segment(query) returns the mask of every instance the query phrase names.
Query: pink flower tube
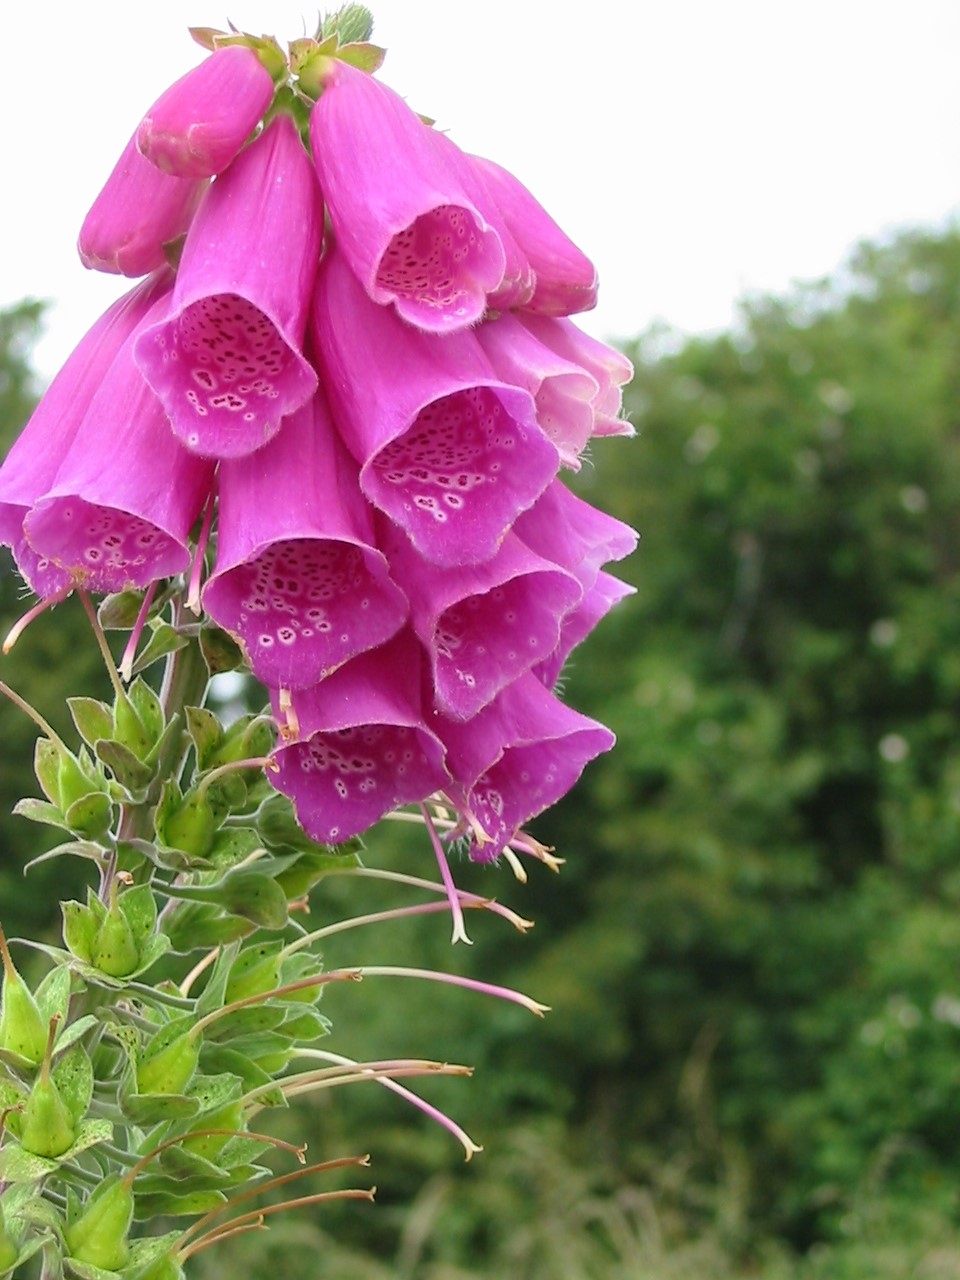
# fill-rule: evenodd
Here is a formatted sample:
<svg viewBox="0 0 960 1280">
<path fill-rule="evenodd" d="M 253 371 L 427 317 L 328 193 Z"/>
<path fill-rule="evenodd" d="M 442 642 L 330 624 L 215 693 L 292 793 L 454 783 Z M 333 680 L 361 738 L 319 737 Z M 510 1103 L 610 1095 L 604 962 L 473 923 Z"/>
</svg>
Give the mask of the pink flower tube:
<svg viewBox="0 0 960 1280">
<path fill-rule="evenodd" d="M 558 453 L 537 424 L 533 399 L 528 392 L 498 379 L 472 332 L 439 336 L 420 332 L 370 301 L 337 251 L 328 253 L 321 265 L 313 314 L 313 333 L 324 380 L 342 437 L 361 466 L 361 485 L 368 499 L 405 530 L 424 559 L 446 567 L 480 563 L 493 555 L 516 516 L 539 496 L 557 471 Z"/>
<path fill-rule="evenodd" d="M 149 110 L 137 130 L 136 143 L 140 153 L 163 172 L 182 178 L 204 178 L 220 173 L 230 165 L 263 116 L 273 97 L 274 81 L 252 48 L 233 44 L 217 50 L 167 89 Z"/>
<path fill-rule="evenodd" d="M 634 427 L 622 417 L 622 388 L 633 377 L 633 365 L 623 353 L 587 335 L 570 320 L 523 313 L 518 318 L 531 335 L 561 358 L 579 366 L 596 381 L 597 391 L 591 401 L 594 417 L 591 436 L 634 436 Z"/>
<path fill-rule="evenodd" d="M 544 344 L 514 315 L 504 314 L 476 328 L 476 335 L 499 377 L 529 391 L 535 400 L 537 420 L 545 434 L 556 446 L 562 464 L 573 470 L 579 470 L 581 453 L 593 433 L 595 416 L 593 402 L 599 392 L 598 382 L 587 370 L 565 358 Z"/>
<path fill-rule="evenodd" d="M 162 172 L 141 155 L 134 136 L 127 144 L 121 156 L 84 220 L 78 240 L 78 253 L 86 268 L 133 277 L 145 275 L 167 264 L 165 246 L 176 242 L 188 229 L 207 185 L 206 179 L 186 179 Z"/>
<path fill-rule="evenodd" d="M 390 579 L 384 555 L 375 548 L 371 511 L 360 492 L 356 465 L 336 436 L 321 392 L 289 418 L 280 433 L 257 454 L 220 465 L 217 563 L 203 593 L 204 607 L 219 624 L 236 636 L 248 654 L 255 675 L 269 687 L 303 688 L 316 682 L 364 650 L 380 645 L 400 629 L 408 613 L 406 598 Z"/>
<path fill-rule="evenodd" d="M 492 861 L 529 820 L 559 800 L 576 783 L 587 763 L 614 745 L 614 735 L 600 724 L 572 710 L 547 691 L 534 675 L 528 673 L 507 687 L 494 702 L 465 724 L 438 717 L 433 723 L 447 750 L 447 766 L 457 781 L 446 789 L 473 834 L 469 856 L 476 861 Z"/>
<path fill-rule="evenodd" d="M 635 593 L 635 588 L 606 572 L 600 571 L 584 594 L 581 602 L 562 619 L 558 645 L 549 656 L 531 669 L 547 690 L 555 688 L 564 666 L 572 651 L 582 642 L 617 603 Z"/>
<path fill-rule="evenodd" d="M 394 578 L 411 601 L 412 623 L 430 659 L 435 703 L 445 715 L 462 720 L 474 716 L 508 684 L 556 650 L 564 616 L 579 603 L 582 591 L 575 576 L 529 551 L 520 540 L 509 532 L 495 556 L 480 566 L 442 569 L 423 561 L 400 530 L 395 529 L 382 539 Z"/>
<path fill-rule="evenodd" d="M 419 696 L 423 656 L 411 634 L 405 630 L 383 647 L 363 653 L 312 688 L 292 693 L 292 706 L 299 740 L 288 740 L 274 752 L 279 771 L 270 777 L 276 789 L 292 798 L 300 825 L 314 840 L 335 844 L 361 832 L 394 808 L 425 799 L 447 783 L 442 744 L 423 719 Z M 284 712 L 275 698 L 275 708 L 284 738 Z"/>
<path fill-rule="evenodd" d="M 48 492 L 94 397 L 118 353 L 148 313 L 152 303 L 172 286 L 172 273 L 166 267 L 115 302 L 82 339 L 52 383 L 0 467 L 0 542 L 11 547 L 19 570 L 32 589 L 41 597 L 54 596 L 73 584 L 67 571 L 41 556 L 28 543 L 23 532 L 24 519 L 36 501 Z"/>
<path fill-rule="evenodd" d="M 535 272 L 536 283 L 532 298 L 524 305 L 526 310 L 552 316 L 563 316 L 591 309 L 596 305 L 598 284 L 595 266 L 567 236 L 523 184 L 512 174 L 490 160 L 474 156 L 473 160 L 482 173 L 508 227 Z"/>
<path fill-rule="evenodd" d="M 133 363 L 134 332 L 105 372 L 47 493 L 33 506 L 24 523 L 25 535 L 36 554 L 59 565 L 75 584 L 101 593 L 148 585 L 153 580 L 182 573 L 190 564 L 189 533 L 212 489 L 214 466 L 186 452 L 171 434 L 165 413 Z M 143 323 L 149 324 L 165 312 L 170 303 L 169 294 L 155 302 Z"/>
<path fill-rule="evenodd" d="M 470 198 L 456 174 L 439 153 L 430 129 L 396 93 L 364 72 L 340 60 L 330 59 L 322 92 L 309 117 L 311 146 L 329 214 L 341 251 L 371 300 L 382 305 L 393 303 L 405 321 L 429 331 L 448 332 L 470 326 L 483 316 L 488 294 L 498 289 L 504 274 L 505 258 L 500 239 Z"/>
<path fill-rule="evenodd" d="M 263 446 L 279 429 L 281 420 L 308 401 L 317 387 L 316 373 L 301 352 L 307 314 L 319 255 L 323 212 L 315 175 L 291 118 L 280 115 L 209 189 L 188 236 L 177 276 L 171 317 L 145 331 L 136 345 L 136 362 L 168 412 L 176 435 L 189 449 L 201 455 L 223 458 L 244 456 Z"/>
</svg>

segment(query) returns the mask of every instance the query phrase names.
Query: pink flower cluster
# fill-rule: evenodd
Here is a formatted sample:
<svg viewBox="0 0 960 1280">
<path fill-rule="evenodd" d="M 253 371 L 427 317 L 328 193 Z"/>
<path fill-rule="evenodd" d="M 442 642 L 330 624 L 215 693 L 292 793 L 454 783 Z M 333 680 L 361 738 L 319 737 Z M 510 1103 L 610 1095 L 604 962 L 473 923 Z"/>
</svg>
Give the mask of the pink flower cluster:
<svg viewBox="0 0 960 1280">
<path fill-rule="evenodd" d="M 568 653 L 629 589 L 602 568 L 635 548 L 634 531 L 575 497 L 557 476 L 561 467 L 576 470 L 592 437 L 631 432 L 618 415 L 629 362 L 584 334 L 567 317 L 595 304 L 595 269 L 523 186 L 494 163 L 464 153 L 367 71 L 336 55 L 313 60 L 314 93 L 305 99 L 288 67 L 268 70 L 255 41 L 225 43 L 163 95 L 142 121 L 83 224 L 78 248 L 87 266 L 146 278 L 106 313 L 71 355 L 0 470 L 0 540 L 11 546 L 23 576 L 41 597 L 60 597 L 76 586 L 107 593 L 187 572 L 195 553 L 190 530 L 216 505 L 216 559 L 201 596 L 205 612 L 238 639 L 272 698 L 280 729 L 275 785 L 293 799 L 304 830 L 321 842 L 342 842 L 396 808 L 441 794 L 478 859 L 495 858 L 540 811 L 570 789 L 587 762 L 613 744 L 610 731 L 566 706 L 553 691 Z"/>
</svg>

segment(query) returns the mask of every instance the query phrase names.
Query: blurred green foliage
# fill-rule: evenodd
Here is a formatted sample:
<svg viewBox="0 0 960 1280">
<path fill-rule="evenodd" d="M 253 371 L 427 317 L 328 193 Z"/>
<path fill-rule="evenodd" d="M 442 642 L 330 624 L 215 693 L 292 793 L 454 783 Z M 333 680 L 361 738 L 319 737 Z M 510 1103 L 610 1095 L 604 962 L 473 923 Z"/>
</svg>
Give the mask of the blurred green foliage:
<svg viewBox="0 0 960 1280">
<path fill-rule="evenodd" d="M 326 1095 L 275 1122 L 287 1136 L 310 1139 L 312 1158 L 372 1150 L 379 1207 L 334 1209 L 223 1245 L 196 1273 L 378 1280 L 709 1280 L 738 1276 L 778 1280 L 936 1280 L 960 1274 L 960 320 L 960 229 L 864 244 L 835 276 L 780 297 L 748 299 L 732 333 L 687 339 L 657 327 L 635 343 L 636 378 L 626 397 L 640 440 L 601 442 L 575 483 L 581 494 L 643 530 L 640 553 L 621 570 L 638 588 L 573 658 L 563 684 L 572 702 L 618 730 L 618 749 L 591 767 L 575 793 L 534 828 L 568 860 L 559 878 L 534 865 L 526 888 L 500 869 L 454 865 L 459 884 L 503 899 L 539 923 L 527 938 L 490 916 L 468 916 L 474 947 L 449 951 L 449 922 L 436 916 L 330 939 L 329 964 L 397 962 L 453 968 L 521 988 L 555 1008 L 545 1021 L 464 993 L 381 978 L 327 996 L 332 1050 L 358 1057 L 414 1053 L 476 1064 L 476 1078 L 422 1087 L 488 1148 L 467 1167 L 449 1137 L 374 1084 Z M 311 923 L 408 901 L 395 886 L 334 879 L 316 892 Z M 431 854 L 420 831 L 372 832 L 367 862 L 430 875 Z M 24 906 L 16 866 L 26 841 L 9 834 L 0 895 Z M 50 659 L 41 704 L 51 714 L 63 669 Z M 4 770 L 4 810 L 24 786 Z M 0 333 L 26 333 L 29 311 Z M 22 372 L 22 359 L 7 336 L 4 351 Z"/>
</svg>

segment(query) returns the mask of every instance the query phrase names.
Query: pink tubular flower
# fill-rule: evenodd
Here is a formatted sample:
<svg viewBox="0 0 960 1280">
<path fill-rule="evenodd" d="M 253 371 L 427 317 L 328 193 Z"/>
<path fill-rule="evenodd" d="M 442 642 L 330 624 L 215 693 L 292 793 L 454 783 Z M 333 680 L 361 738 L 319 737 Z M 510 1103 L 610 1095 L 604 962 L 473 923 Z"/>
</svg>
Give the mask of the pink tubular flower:
<svg viewBox="0 0 960 1280">
<path fill-rule="evenodd" d="M 465 724 L 437 717 L 434 725 L 447 750 L 447 764 L 456 781 L 446 789 L 472 834 L 470 857 L 478 861 L 494 860 L 522 826 L 561 798 L 575 784 L 587 763 L 614 745 L 614 735 L 600 724 L 572 710 L 547 691 L 534 675 L 528 673 L 507 687 L 494 702 Z"/>
<path fill-rule="evenodd" d="M 277 701 L 275 706 L 286 743 L 274 752 L 279 771 L 271 777 L 274 786 L 293 800 L 301 827 L 315 840 L 335 844 L 363 831 L 392 809 L 424 800 L 447 782 L 442 744 L 424 721 L 419 702 L 422 657 L 415 640 L 406 630 L 382 647 L 360 655 L 312 688 L 292 693 L 291 705 L 299 740 L 291 741 L 283 729 L 284 711 Z"/>
<path fill-rule="evenodd" d="M 313 170 L 291 118 L 280 115 L 210 187 L 188 235 L 177 276 L 171 317 L 145 331 L 136 345 L 136 362 L 168 412 L 176 435 L 189 449 L 204 456 L 239 457 L 256 450 L 277 433 L 281 420 L 308 401 L 317 387 L 316 374 L 301 350 L 322 233 L 322 205 Z"/>
<path fill-rule="evenodd" d="M 514 315 L 505 314 L 476 328 L 477 338 L 490 360 L 498 376 L 529 391 L 535 400 L 537 420 L 544 433 L 556 446 L 562 464 L 574 470 L 579 470 L 581 453 L 593 433 L 595 415 L 592 403 L 599 393 L 597 380 L 580 365 L 572 362 L 545 345 Z"/>
<path fill-rule="evenodd" d="M 495 556 L 480 566 L 442 570 L 423 561 L 399 529 L 383 540 L 393 576 L 410 599 L 413 625 L 430 658 L 436 705 L 446 716 L 463 720 L 475 715 L 508 684 L 554 651 L 560 639 L 561 620 L 580 601 L 581 591 L 577 578 L 529 551 L 520 540 L 509 533 Z"/>
<path fill-rule="evenodd" d="M 586 592 L 591 587 L 601 566 L 609 561 L 623 559 L 635 550 L 639 536 L 636 531 L 617 519 L 593 507 L 568 489 L 558 478 L 548 488 L 534 506 L 519 516 L 514 531 L 533 551 L 576 575 Z"/>
<path fill-rule="evenodd" d="M 405 530 L 424 559 L 443 566 L 477 564 L 491 557 L 519 511 L 529 506 L 550 482 L 558 465 L 558 453 L 537 425 L 531 394 L 498 379 L 472 332 L 442 336 L 420 333 L 388 311 L 371 303 L 338 252 L 327 253 L 320 269 L 313 319 L 314 340 L 337 421 L 348 447 L 361 465 L 361 486 L 369 499 Z"/>
<path fill-rule="evenodd" d="M 203 605 L 218 623 L 236 636 L 248 653 L 255 675 L 270 687 L 301 688 L 315 683 L 357 654 L 385 642 L 402 626 L 407 614 L 407 601 L 388 576 L 386 559 L 373 545 L 372 515 L 359 490 L 356 465 L 336 436 L 321 392 L 286 421 L 280 434 L 254 456 L 221 463 L 219 474 L 219 510 L 217 563 L 203 593 Z"/>
<path fill-rule="evenodd" d="M 78 241 L 80 259 L 87 268 L 132 277 L 147 275 L 166 264 L 165 246 L 178 240 L 188 229 L 207 185 L 205 179 L 185 179 L 162 172 L 141 155 L 132 137 L 84 220 Z"/>
<path fill-rule="evenodd" d="M 136 134 L 137 149 L 160 170 L 181 178 L 201 178 L 218 174 L 228 167 L 263 116 L 274 94 L 273 80 L 252 49 L 238 44 L 220 48 L 167 89 L 146 114 Z"/>
<path fill-rule="evenodd" d="M 579 366 L 596 381 L 597 391 L 591 402 L 594 418 L 591 435 L 596 436 L 631 436 L 635 434 L 633 426 L 620 416 L 622 409 L 622 388 L 633 377 L 633 365 L 623 353 L 587 335 L 568 319 L 547 317 L 525 313 L 518 317 L 530 333 L 559 357 Z"/>
<path fill-rule="evenodd" d="M 146 586 L 152 581 L 184 571 L 190 563 L 188 535 L 211 491 L 214 467 L 186 452 L 172 436 L 165 414 L 133 362 L 134 331 L 103 375 L 98 392 L 93 396 L 48 492 L 35 504 L 25 520 L 24 531 L 33 550 L 68 573 L 74 584 L 99 592 Z M 170 302 L 168 294 L 154 303 L 144 323 L 149 323 L 165 312 Z"/>
<path fill-rule="evenodd" d="M 524 305 L 526 310 L 552 316 L 564 316 L 591 309 L 596 304 L 598 283 L 595 267 L 568 237 L 521 182 L 506 170 L 489 160 L 475 156 L 471 159 L 482 173 L 508 227 L 535 272 L 536 283 L 532 298 Z"/>
<path fill-rule="evenodd" d="M 29 545 L 23 533 L 24 519 L 36 501 L 47 493 L 89 407 L 112 362 L 149 311 L 151 304 L 171 287 L 173 274 L 166 268 L 141 283 L 112 305 L 80 342 L 54 380 L 0 468 L 0 543 L 10 546 L 22 576 L 39 596 L 47 598 L 71 587 L 70 574 L 37 554 Z"/>
<path fill-rule="evenodd" d="M 580 603 L 562 619 L 559 643 L 552 653 L 532 669 L 546 689 L 554 689 L 565 664 L 571 653 L 591 632 L 613 607 L 623 599 L 635 593 L 634 587 L 601 570 L 595 577 L 590 587 L 586 590 Z"/>
<path fill-rule="evenodd" d="M 486 310 L 487 295 L 497 289 L 504 275 L 505 257 L 499 237 L 486 221 L 436 147 L 432 130 L 387 86 L 345 62 L 330 59 L 323 91 L 310 115 L 311 146 L 332 225 L 341 251 L 370 298 L 379 305 L 393 303 L 401 317 L 422 329 L 445 333 L 474 324 Z"/>
</svg>

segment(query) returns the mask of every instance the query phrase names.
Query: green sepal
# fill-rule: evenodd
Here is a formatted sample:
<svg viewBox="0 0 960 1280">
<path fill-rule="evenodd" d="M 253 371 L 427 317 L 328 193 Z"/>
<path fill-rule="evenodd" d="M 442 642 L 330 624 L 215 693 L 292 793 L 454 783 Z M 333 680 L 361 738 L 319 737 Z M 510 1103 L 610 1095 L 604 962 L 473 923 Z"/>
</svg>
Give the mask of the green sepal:
<svg viewBox="0 0 960 1280">
<path fill-rule="evenodd" d="M 112 1275 L 126 1265 L 129 1257 L 127 1238 L 133 1217 L 134 1192 L 117 1173 L 100 1182 L 91 1195 L 79 1216 L 69 1223 L 64 1233 L 64 1243 L 73 1268 L 80 1266 Z"/>
<path fill-rule="evenodd" d="M 145 763 L 127 746 L 113 738 L 99 740 L 96 744 L 95 749 L 98 759 L 109 768 L 115 779 L 134 803 L 142 803 L 146 796 L 155 773 L 154 767 Z"/>
<path fill-rule="evenodd" d="M 71 697 L 66 700 L 75 726 L 80 736 L 92 749 L 100 739 L 113 737 L 113 713 L 108 704 L 92 697 Z"/>
<path fill-rule="evenodd" d="M 143 721 L 135 704 L 127 692 L 119 691 L 116 696 L 113 709 L 114 725 L 111 737 L 126 747 L 141 761 L 145 760 L 153 744 L 152 737 Z"/>
<path fill-rule="evenodd" d="M 58 1016 L 65 1020 L 70 999 L 72 982 L 69 971 L 65 966 L 56 966 L 47 973 L 38 985 L 34 994 L 37 1005 L 44 1021 L 48 1025 L 51 1018 Z M 57 1041 L 58 1046 L 62 1045 L 65 1032 L 68 1028 L 64 1027 Z"/>
<path fill-rule="evenodd" d="M 143 592 L 130 589 L 120 592 L 108 594 L 101 602 L 98 608 L 97 615 L 100 626 L 105 630 L 132 630 L 138 620 L 143 601 Z"/>
<path fill-rule="evenodd" d="M 252 924 L 243 917 L 226 915 L 218 906 L 203 902 L 183 902 L 178 903 L 172 912 L 163 914 L 163 929 L 173 951 L 179 954 L 188 954 L 194 950 L 211 948 L 229 943 L 249 935 L 253 929 Z"/>
<path fill-rule="evenodd" d="M 207 798 L 202 796 L 194 789 L 182 795 L 176 781 L 168 780 L 165 784 L 154 817 L 155 831 L 160 842 L 169 848 L 178 849 L 193 856 L 206 857 L 212 845 L 214 836 L 220 821 Z"/>
<path fill-rule="evenodd" d="M 171 1255 L 180 1240 L 183 1232 L 173 1231 L 161 1236 L 143 1237 L 131 1242 L 130 1260 L 124 1272 L 124 1280 L 183 1280 L 184 1272 Z"/>
<path fill-rule="evenodd" d="M 204 625 L 200 632 L 200 646 L 202 655 L 210 676 L 236 670 L 245 665 L 245 657 L 239 645 L 226 631 L 211 625 Z"/>
<path fill-rule="evenodd" d="M 149 885 L 144 884 L 127 889 L 118 896 L 118 905 L 126 918 L 137 943 L 144 943 L 155 931 L 157 919 L 157 908 L 155 894 Z"/>
<path fill-rule="evenodd" d="M 190 1013 L 172 1019 L 153 1036 L 138 1059 L 136 1070 L 137 1093 L 141 1095 L 183 1094 L 197 1070 L 200 1040 L 191 1038 L 190 1033 L 196 1021 L 194 1014 Z"/>
<path fill-rule="evenodd" d="M 280 978 L 282 939 L 252 943 L 240 950 L 231 966 L 224 994 L 224 1004 L 272 990 L 279 984 Z"/>
<path fill-rule="evenodd" d="M 208 759 L 221 743 L 223 736 L 223 729 L 216 715 L 207 708 L 189 706 L 184 708 L 186 727 L 195 748 L 198 771 L 204 771 L 209 767 Z"/>
<path fill-rule="evenodd" d="M 67 1275 L 74 1277 L 78 1280 L 117 1280 L 121 1272 L 109 1270 L 72 1258 L 66 1258 L 64 1261 Z"/>
<path fill-rule="evenodd" d="M 274 1079 L 272 1074 L 266 1072 L 243 1053 L 230 1046 L 205 1041 L 201 1054 L 201 1063 L 205 1070 L 234 1074 L 242 1080 L 244 1092 L 272 1084 Z M 287 1102 L 280 1087 L 276 1087 L 257 1097 L 257 1106 L 287 1107 Z"/>
<path fill-rule="evenodd" d="M 177 872 L 212 869 L 213 865 L 210 859 L 195 856 L 184 851 L 148 841 L 136 840 L 129 842 L 130 847 L 143 858 L 145 858 L 160 869 Z"/>
<path fill-rule="evenodd" d="M 342 44 L 358 41 L 368 41 L 372 35 L 374 24 L 373 14 L 366 6 L 356 3 L 347 3 L 335 12 L 324 16 L 318 32 L 318 39 L 325 39 L 335 35 Z"/>
<path fill-rule="evenodd" d="M 36 740 L 34 752 L 34 771 L 41 788 L 51 803 L 59 808 L 60 804 L 59 772 L 60 760 L 60 750 L 49 738 L 41 737 Z"/>
<path fill-rule="evenodd" d="M 101 845 L 92 842 L 71 840 L 64 843 L 39 855 L 25 864 L 24 874 L 39 864 L 52 860 L 57 857 L 70 855 L 79 857 L 95 862 L 98 866 L 102 865 L 104 858 L 104 851 Z"/>
<path fill-rule="evenodd" d="M 235 721 L 212 747 L 201 756 L 198 748 L 198 764 L 203 771 L 226 764 L 267 755 L 274 745 L 276 732 L 271 718 L 259 713 L 249 713 Z"/>
<path fill-rule="evenodd" d="M 208 855 L 208 862 L 219 870 L 228 870 L 242 862 L 255 850 L 263 846 L 258 833 L 254 828 L 240 827 L 226 827 L 217 832 Z"/>
<path fill-rule="evenodd" d="M 141 950 L 140 962 L 135 970 L 121 978 L 117 978 L 105 973 L 93 964 L 85 961 L 67 950 L 36 942 L 31 942 L 32 946 L 48 955 L 59 963 L 67 963 L 74 973 L 98 986 L 114 990 L 122 990 L 127 982 L 136 978 L 147 971 L 170 947 L 170 941 L 164 933 L 158 933 L 148 940 Z"/>
<path fill-rule="evenodd" d="M 341 45 L 337 55 L 339 59 L 371 75 L 375 73 L 382 65 L 386 56 L 386 49 L 365 41 L 359 41 Z"/>
<path fill-rule="evenodd" d="M 57 776 L 57 802 L 62 810 L 66 811 L 76 802 L 103 790 L 104 780 L 92 765 L 85 748 L 81 748 L 78 756 L 62 748 L 58 753 L 59 758 Z"/>
<path fill-rule="evenodd" d="M 157 694 L 147 682 L 138 677 L 128 687 L 127 694 L 152 744 L 156 744 L 165 729 L 165 719 L 161 701 Z"/>
<path fill-rule="evenodd" d="M 101 791 L 92 791 L 76 800 L 67 807 L 63 814 L 64 821 L 68 829 L 80 836 L 92 839 L 103 837 L 111 828 L 113 817 L 113 804 L 109 796 Z"/>
<path fill-rule="evenodd" d="M 280 929 L 288 922 L 287 898 L 273 878 L 253 868 L 241 867 L 229 872 L 219 881 L 206 885 L 167 885 L 162 891 L 172 897 L 220 906 L 227 913 L 244 918 L 263 928 Z"/>
<path fill-rule="evenodd" d="M 114 1129 L 108 1120 L 96 1118 L 89 1118 L 82 1121 L 78 1127 L 76 1137 L 72 1145 L 58 1157 L 50 1158 L 34 1155 L 28 1152 L 18 1143 L 7 1143 L 0 1151 L 0 1179 L 7 1182 L 35 1182 L 53 1172 L 63 1164 L 71 1161 L 84 1151 L 102 1142 L 111 1140 Z"/>
<path fill-rule="evenodd" d="M 78 1124 L 85 1116 L 89 1108 L 92 1096 L 94 1080 L 92 1065 L 88 1054 L 82 1045 L 76 1042 L 63 1052 L 57 1044 L 54 1050 L 56 1059 L 51 1072 L 51 1076 L 68 1111 L 74 1124 Z"/>
<path fill-rule="evenodd" d="M 276 1001 L 266 1001 L 262 1003 L 238 1009 L 215 1020 L 206 1030 L 206 1037 L 212 1042 L 224 1043 L 239 1037 L 246 1037 L 274 1030 L 282 1025 L 285 1020 L 284 1008 Z"/>
<path fill-rule="evenodd" d="M 92 964 L 112 978 L 125 978 L 138 967 L 140 960 L 139 947 L 126 916 L 117 904 L 111 903 L 106 919 L 97 932 L 93 947 Z"/>
<path fill-rule="evenodd" d="M 135 1219 L 140 1220 L 147 1220 L 157 1217 L 199 1216 L 227 1203 L 228 1198 L 222 1191 L 210 1190 L 208 1191 L 194 1191 L 182 1196 L 166 1193 L 143 1194 L 138 1192 L 135 1208 Z"/>
<path fill-rule="evenodd" d="M 157 661 L 183 648 L 190 643 L 190 637 L 183 635 L 167 622 L 160 622 L 153 626 L 152 633 L 147 642 L 137 655 L 132 670 L 133 674 L 140 673 Z"/>
</svg>

